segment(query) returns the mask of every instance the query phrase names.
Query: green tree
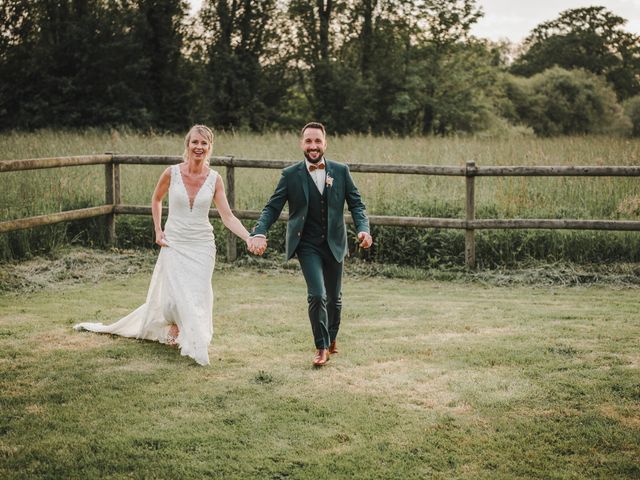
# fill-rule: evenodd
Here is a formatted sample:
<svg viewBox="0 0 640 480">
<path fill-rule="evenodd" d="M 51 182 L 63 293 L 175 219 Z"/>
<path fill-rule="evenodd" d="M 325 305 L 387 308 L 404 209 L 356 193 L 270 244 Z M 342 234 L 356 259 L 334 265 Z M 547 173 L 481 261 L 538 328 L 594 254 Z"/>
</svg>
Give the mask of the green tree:
<svg viewBox="0 0 640 480">
<path fill-rule="evenodd" d="M 443 134 L 459 129 L 472 130 L 483 127 L 486 114 L 491 110 L 489 96 L 482 90 L 491 86 L 491 61 L 483 44 L 470 42 L 469 31 L 481 14 L 474 0 L 421 1 L 413 0 L 368 0 L 303 2 L 294 0 L 291 4 L 292 17 L 297 25 L 301 86 L 316 117 L 328 123 L 338 132 L 359 131 Z"/>
<path fill-rule="evenodd" d="M 605 77 L 613 86 L 619 98 L 624 99 L 640 93 L 640 37 L 623 30 L 626 20 L 601 6 L 565 10 L 558 18 L 538 25 L 525 40 L 525 52 L 514 63 L 511 70 L 514 74 L 529 76 L 536 74 L 556 65 L 566 69 L 580 68 Z"/>
<path fill-rule="evenodd" d="M 257 131 L 279 122 L 280 111 L 285 110 L 284 101 L 287 96 L 290 82 L 285 66 L 289 60 L 287 49 L 282 52 L 279 48 L 283 34 L 279 28 L 279 21 L 282 15 L 275 0 L 256 2 L 252 0 L 212 0 L 204 4 L 201 13 L 201 22 L 203 26 L 206 64 L 203 90 L 206 103 L 206 116 L 214 125 L 225 128 L 249 128 Z"/>
<path fill-rule="evenodd" d="M 427 95 L 425 95 L 422 122 L 422 133 L 444 135 L 456 132 L 474 132 L 489 129 L 495 122 L 497 114 L 496 103 L 501 94 L 498 82 L 499 70 L 492 64 L 494 56 L 484 41 L 469 41 L 465 43 L 459 43 L 449 47 L 447 55 L 437 57 L 437 68 L 432 69 L 429 55 L 424 63 Z"/>
<path fill-rule="evenodd" d="M 181 0 L 139 0 L 136 32 L 145 64 L 145 88 L 139 92 L 147 109 L 153 116 L 151 123 L 157 128 L 173 130 L 185 130 L 194 120 L 191 107 L 193 83 L 189 77 L 190 73 L 186 59 L 182 54 L 186 26 L 185 22 L 188 6 L 186 2 Z"/>
<path fill-rule="evenodd" d="M 443 88 L 442 81 L 452 79 L 448 70 L 456 65 L 448 61 L 452 58 L 453 51 L 458 49 L 458 43 L 467 39 L 472 25 L 481 17 L 481 12 L 476 6 L 474 0 L 449 0 L 444 2 L 432 1 L 426 2 L 421 13 L 422 20 L 426 23 L 427 27 L 424 33 L 426 37 L 422 49 L 422 63 L 427 66 L 425 92 L 426 96 L 424 104 L 422 122 L 422 133 L 433 133 L 446 134 L 448 129 L 447 121 L 439 118 L 446 110 L 446 98 L 452 98 L 449 94 L 452 86 Z"/>
<path fill-rule="evenodd" d="M 353 18 L 349 21 L 354 36 L 346 48 L 353 48 L 355 57 L 359 59 L 361 83 L 366 87 L 365 93 L 352 98 L 362 99 L 365 109 L 361 109 L 368 124 L 368 130 L 377 133 L 391 132 L 405 134 L 415 131 L 415 114 L 420 108 L 420 82 L 419 73 L 414 65 L 416 47 L 414 39 L 417 30 L 415 23 L 411 21 L 414 2 L 405 0 L 384 0 L 372 1 L 362 0 L 353 11 Z"/>
<path fill-rule="evenodd" d="M 525 80 L 516 80 L 516 84 L 508 91 L 513 95 L 512 100 L 522 121 L 533 129 L 536 134 L 544 136 L 599 133 L 627 133 L 630 128 L 630 122 L 624 115 L 613 90 L 602 78 L 583 70 L 566 70 L 559 67 L 554 67 Z"/>
<path fill-rule="evenodd" d="M 126 2 L 108 2 L 97 0 L 44 0 L 36 3 L 23 0 L 7 0 L 2 5 L 5 18 L 2 33 L 4 40 L 0 57 L 0 75 L 3 80 L 0 92 L 0 128 L 78 127 L 92 125 L 127 124 L 137 126 L 148 126 L 150 115 L 139 94 L 144 88 L 144 74 L 146 67 L 142 48 L 134 36 L 136 8 Z"/>
<path fill-rule="evenodd" d="M 336 60 L 339 51 L 340 26 L 346 24 L 346 17 L 342 17 L 347 8 L 347 2 L 339 0 L 318 0 L 311 2 L 304 0 L 291 0 L 289 6 L 289 14 L 294 26 L 296 41 L 296 67 L 299 80 L 299 87 L 304 94 L 314 118 L 325 123 L 332 131 L 343 132 L 351 130 L 348 116 L 344 115 L 346 101 L 351 97 L 348 92 L 349 82 L 343 82 L 348 77 L 357 82 L 354 74 L 352 62 L 344 63 L 340 69 Z"/>
</svg>

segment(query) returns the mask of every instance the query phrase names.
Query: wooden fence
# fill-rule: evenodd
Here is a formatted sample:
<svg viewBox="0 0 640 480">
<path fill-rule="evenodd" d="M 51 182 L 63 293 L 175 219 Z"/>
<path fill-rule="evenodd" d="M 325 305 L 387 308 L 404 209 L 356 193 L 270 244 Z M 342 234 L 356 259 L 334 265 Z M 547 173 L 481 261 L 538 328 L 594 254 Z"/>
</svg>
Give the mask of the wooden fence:
<svg viewBox="0 0 640 480">
<path fill-rule="evenodd" d="M 467 267 L 474 268 L 476 263 L 475 242 L 475 231 L 479 229 L 568 229 L 624 231 L 640 231 L 640 221 L 555 219 L 475 219 L 475 178 L 486 176 L 634 176 L 640 176 L 640 166 L 477 166 L 474 161 L 468 161 L 465 166 L 399 165 L 387 164 L 349 164 L 351 172 L 414 175 L 460 176 L 465 178 L 466 186 L 465 219 L 420 217 L 382 216 L 373 215 L 369 217 L 371 225 L 382 225 L 429 228 L 452 228 L 465 230 L 465 262 Z M 0 172 L 101 164 L 105 164 L 105 205 L 51 214 L 0 222 L 0 233 L 66 221 L 102 216 L 106 216 L 110 242 L 115 242 L 115 216 L 121 214 L 151 215 L 151 206 L 130 205 L 122 204 L 120 189 L 120 165 L 141 164 L 171 165 L 183 160 L 179 156 L 149 156 L 115 155 L 107 153 L 102 155 L 0 161 Z M 258 219 L 260 211 L 235 210 L 235 168 L 255 168 L 282 169 L 296 162 L 273 160 L 257 160 L 215 156 L 211 158 L 210 165 L 226 167 L 226 190 L 229 203 L 237 217 L 244 220 Z M 237 245 L 235 237 L 230 232 L 227 244 L 227 258 L 232 262 L 237 256 Z M 209 216 L 213 218 L 220 217 L 216 209 L 211 209 Z M 285 220 L 289 217 L 284 212 L 279 219 Z M 346 215 L 346 222 L 351 224 L 351 217 Z"/>
</svg>

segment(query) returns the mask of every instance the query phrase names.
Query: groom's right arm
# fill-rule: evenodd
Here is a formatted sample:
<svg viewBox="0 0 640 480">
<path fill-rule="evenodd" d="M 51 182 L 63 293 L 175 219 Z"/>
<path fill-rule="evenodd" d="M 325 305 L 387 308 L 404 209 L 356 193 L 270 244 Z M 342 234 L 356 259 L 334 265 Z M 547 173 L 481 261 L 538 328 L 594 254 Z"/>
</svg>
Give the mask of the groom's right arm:
<svg viewBox="0 0 640 480">
<path fill-rule="evenodd" d="M 288 199 L 288 194 L 287 181 L 284 170 L 274 192 L 264 208 L 263 209 L 257 223 L 250 236 L 265 236 L 271 226 L 279 217 Z"/>
</svg>

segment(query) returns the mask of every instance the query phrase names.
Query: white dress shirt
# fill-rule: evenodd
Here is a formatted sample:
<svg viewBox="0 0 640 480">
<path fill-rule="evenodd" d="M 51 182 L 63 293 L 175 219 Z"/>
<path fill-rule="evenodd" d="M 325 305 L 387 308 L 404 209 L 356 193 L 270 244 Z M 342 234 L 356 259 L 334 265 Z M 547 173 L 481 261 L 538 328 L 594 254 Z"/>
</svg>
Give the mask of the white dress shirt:
<svg viewBox="0 0 640 480">
<path fill-rule="evenodd" d="M 321 195 L 322 195 L 324 190 L 326 178 L 326 165 L 324 158 L 320 160 L 315 164 L 311 163 L 305 158 L 306 167 L 312 179 L 316 185 Z M 313 165 L 318 166 L 323 163 L 325 166 L 323 169 L 317 168 L 313 171 L 309 171 L 309 167 Z"/>
</svg>

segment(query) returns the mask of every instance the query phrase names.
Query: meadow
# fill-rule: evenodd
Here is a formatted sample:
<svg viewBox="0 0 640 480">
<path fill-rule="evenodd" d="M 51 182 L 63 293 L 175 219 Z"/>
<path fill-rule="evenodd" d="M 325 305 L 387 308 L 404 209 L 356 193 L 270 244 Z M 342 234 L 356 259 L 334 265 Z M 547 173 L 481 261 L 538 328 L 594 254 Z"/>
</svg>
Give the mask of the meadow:
<svg viewBox="0 0 640 480">
<path fill-rule="evenodd" d="M 640 140 L 597 136 L 542 139 L 527 136 L 498 138 L 466 137 L 436 138 L 405 138 L 350 135 L 330 138 L 327 157 L 350 163 L 390 163 L 444 165 L 463 165 L 468 160 L 475 160 L 478 165 L 637 165 L 640 158 Z M 502 178 L 479 178 L 476 182 L 476 218 L 531 218 L 638 219 L 640 215 L 640 183 L 636 178 L 506 177 Z M 478 261 L 485 266 L 508 265 L 528 260 L 567 261 L 594 263 L 640 260 L 640 241 L 636 233 L 519 230 L 515 231 L 481 231 L 478 235 Z M 0 178 L 0 220 L 101 204 L 104 200 L 103 166 L 5 173 Z M 83 132 L 48 131 L 0 134 L 0 160 L 100 153 L 178 155 L 182 154 L 182 137 L 178 135 L 142 134 L 126 131 L 87 130 Z M 434 177 L 373 174 L 354 174 L 370 214 L 464 218 L 464 179 L 457 177 Z M 379 227 L 374 232 L 379 241 L 367 258 L 382 262 L 420 266 L 461 265 L 464 259 L 462 231 Z M 57 245 L 72 243 L 99 245 L 104 243 L 103 227 L 98 219 L 13 233 L 0 238 L 0 259 L 23 258 L 49 251 Z M 261 134 L 222 132 L 217 135 L 213 154 L 255 159 L 297 160 L 300 156 L 297 135 L 283 133 Z M 260 210 L 268 198 L 279 176 L 276 170 L 238 169 L 236 173 L 236 207 L 242 209 Z M 146 205 L 163 166 L 122 166 L 122 192 L 124 203 Z M 150 220 L 123 216 L 118 220 L 122 247 L 151 246 Z M 272 245 L 278 250 L 282 246 L 277 239 Z M 219 235 L 219 242 L 226 242 L 226 236 Z"/>
<path fill-rule="evenodd" d="M 291 479 L 338 478 L 373 479 L 631 479 L 640 477 L 640 395 L 637 290 L 606 287 L 490 287 L 478 283 L 418 281 L 361 276 L 347 267 L 341 349 L 323 369 L 314 369 L 302 276 L 296 270 L 241 268 L 222 265 L 215 272 L 214 342 L 210 349 L 211 367 L 200 367 L 171 348 L 159 344 L 71 330 L 74 323 L 90 319 L 108 323 L 141 304 L 148 281 L 153 257 L 74 251 L 54 261 L 27 261 L 14 268 L 32 269 L 31 282 L 52 273 L 56 280 L 45 287 L 0 294 L 0 477 L 8 480 L 68 478 L 99 479 L 150 478 Z"/>
<path fill-rule="evenodd" d="M 210 348 L 211 367 L 201 368 L 166 345 L 71 330 L 75 323 L 88 320 L 109 323 L 137 307 L 143 301 L 155 255 L 151 250 L 66 250 L 68 244 L 102 245 L 99 219 L 0 235 L 1 258 L 22 260 L 0 263 L 0 479 L 82 479 L 166 478 L 275 479 L 351 478 L 364 479 L 631 479 L 640 477 L 640 393 L 637 288 L 622 288 L 639 279 L 637 233 L 492 231 L 479 234 L 478 259 L 486 265 L 511 265 L 541 258 L 548 266 L 533 284 L 516 280 L 518 269 L 460 273 L 462 246 L 460 232 L 391 228 L 374 230 L 379 250 L 369 258 L 347 260 L 344 287 L 345 303 L 339 353 L 322 369 L 313 369 L 304 282 L 295 261 L 282 264 L 277 253 L 262 261 L 244 257 L 234 265 L 220 261 L 214 274 L 214 341 Z M 329 156 L 343 161 L 459 165 L 472 158 L 480 165 L 638 164 L 640 141 L 603 137 L 540 139 L 427 138 L 411 139 L 350 136 L 330 139 Z M 479 217 L 638 218 L 639 187 L 633 179 L 481 179 L 477 181 Z M 103 167 L 76 167 L 5 174 L 0 177 L 1 219 L 100 204 L 103 200 Z M 2 160 L 92 153 L 181 154 L 181 136 L 88 131 L 82 133 L 44 132 L 0 135 Z M 464 180 L 455 178 L 355 174 L 370 213 L 463 217 Z M 220 133 L 215 153 L 262 159 L 298 159 L 296 136 Z M 260 210 L 277 180 L 278 171 L 237 171 L 237 207 Z M 123 167 L 124 202 L 145 205 L 162 167 Z M 119 246 L 144 246 L 152 243 L 148 218 L 119 217 Z M 585 262 L 625 261 L 625 282 L 606 281 L 581 266 L 552 263 L 557 258 Z M 440 267 L 440 282 L 423 273 Z M 216 222 L 220 253 L 226 237 Z"/>
</svg>

